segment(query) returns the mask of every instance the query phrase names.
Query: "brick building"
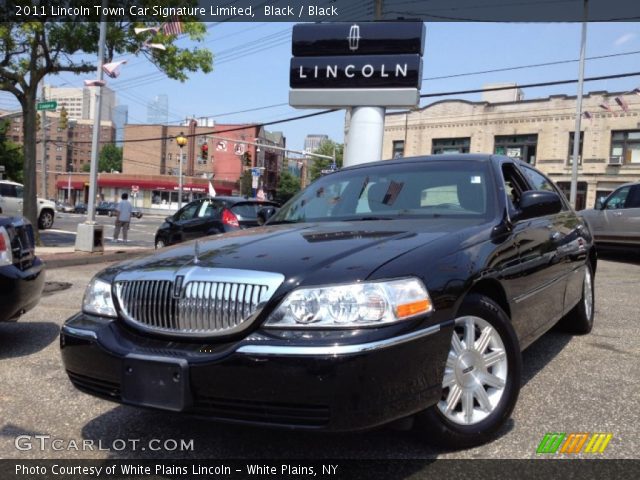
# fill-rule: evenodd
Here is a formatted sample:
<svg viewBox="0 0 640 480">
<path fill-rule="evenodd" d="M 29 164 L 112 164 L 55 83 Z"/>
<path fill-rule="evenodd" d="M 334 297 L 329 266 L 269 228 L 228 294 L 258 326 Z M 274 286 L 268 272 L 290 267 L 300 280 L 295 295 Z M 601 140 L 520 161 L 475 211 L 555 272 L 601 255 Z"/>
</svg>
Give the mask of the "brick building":
<svg viewBox="0 0 640 480">
<path fill-rule="evenodd" d="M 495 103 L 486 101 L 474 102 L 459 100 L 446 100 L 434 103 L 416 111 L 387 114 L 385 118 L 383 158 L 443 153 L 499 153 L 519 158 L 532 164 L 550 176 L 568 195 L 570 190 L 572 143 L 575 127 L 576 96 L 555 95 L 546 98 Z M 593 207 L 597 198 L 607 194 L 623 183 L 640 180 L 640 96 L 630 93 L 591 92 L 583 97 L 583 111 L 589 112 L 591 119 L 582 119 L 577 204 L 578 209 Z M 616 96 L 621 99 L 626 111 L 615 101 Z"/>
<path fill-rule="evenodd" d="M 39 196 L 61 200 L 69 198 L 66 189 L 60 193 L 56 187 L 55 174 L 63 172 L 81 172 L 84 164 L 91 164 L 91 143 L 93 132 L 93 120 L 68 120 L 66 128 L 61 128 L 60 115 L 49 111 L 44 117 L 41 111 L 41 122 L 44 121 L 46 126 L 47 151 L 46 162 L 47 186 L 46 194 L 42 190 L 42 128 L 37 132 L 36 163 L 37 187 Z M 10 118 L 11 125 L 6 137 L 18 144 L 23 144 L 22 113 L 18 112 Z M 112 122 L 104 120 L 101 124 L 99 140 L 101 145 L 115 142 L 115 130 Z M 71 191 L 70 200 L 75 201 L 76 197 L 80 197 L 79 192 Z"/>
<path fill-rule="evenodd" d="M 182 149 L 183 161 L 183 175 L 193 177 L 209 177 L 213 175 L 213 185 L 217 193 L 223 195 L 237 194 L 239 190 L 239 179 L 246 169 L 258 167 L 261 171 L 260 186 L 269 194 L 274 195 L 283 161 L 284 152 L 268 148 L 271 146 L 285 147 L 285 140 L 281 133 L 265 132 L 263 128 L 251 125 L 218 124 L 214 126 L 198 126 L 194 120 L 186 126 L 149 125 L 127 125 L 125 129 L 125 139 L 123 153 L 123 173 L 127 175 L 160 175 L 177 176 L 179 172 L 180 149 L 174 139 L 181 133 L 187 137 L 189 143 Z M 154 203 L 159 195 L 147 191 L 145 195 Z M 246 144 L 242 142 L 260 143 L 260 147 Z"/>
</svg>

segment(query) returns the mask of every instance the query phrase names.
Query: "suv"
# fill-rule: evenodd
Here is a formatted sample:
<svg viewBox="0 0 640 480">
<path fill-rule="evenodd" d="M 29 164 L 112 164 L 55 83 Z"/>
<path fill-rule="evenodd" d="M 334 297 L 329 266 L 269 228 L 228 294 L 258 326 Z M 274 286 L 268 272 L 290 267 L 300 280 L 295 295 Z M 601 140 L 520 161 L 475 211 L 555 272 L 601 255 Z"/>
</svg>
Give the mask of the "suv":
<svg viewBox="0 0 640 480">
<path fill-rule="evenodd" d="M 23 216 L 23 185 L 18 183 L 6 180 L 0 180 L 0 214 L 15 216 Z M 41 229 L 47 229 L 52 228 L 55 217 L 55 203 L 41 198 L 37 198 L 38 220 L 38 227 Z"/>
<path fill-rule="evenodd" d="M 597 243 L 603 245 L 628 246 L 640 246 L 640 182 L 626 184 L 613 191 L 604 201 L 598 203 L 595 209 L 590 209 L 579 212 L 589 225 Z"/>
</svg>

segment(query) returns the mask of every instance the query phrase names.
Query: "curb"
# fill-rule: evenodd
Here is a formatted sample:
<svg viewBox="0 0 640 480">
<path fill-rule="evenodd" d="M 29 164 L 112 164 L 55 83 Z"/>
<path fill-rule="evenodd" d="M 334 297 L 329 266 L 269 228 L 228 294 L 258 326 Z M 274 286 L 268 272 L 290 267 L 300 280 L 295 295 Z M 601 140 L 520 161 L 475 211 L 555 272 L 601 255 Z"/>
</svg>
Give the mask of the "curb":
<svg viewBox="0 0 640 480">
<path fill-rule="evenodd" d="M 37 256 L 44 262 L 47 269 L 53 269 L 81 265 L 123 261 L 147 254 L 153 253 L 155 249 L 142 248 L 137 249 L 133 249 L 110 251 L 102 253 L 88 253 L 80 252 L 44 254 Z"/>
</svg>

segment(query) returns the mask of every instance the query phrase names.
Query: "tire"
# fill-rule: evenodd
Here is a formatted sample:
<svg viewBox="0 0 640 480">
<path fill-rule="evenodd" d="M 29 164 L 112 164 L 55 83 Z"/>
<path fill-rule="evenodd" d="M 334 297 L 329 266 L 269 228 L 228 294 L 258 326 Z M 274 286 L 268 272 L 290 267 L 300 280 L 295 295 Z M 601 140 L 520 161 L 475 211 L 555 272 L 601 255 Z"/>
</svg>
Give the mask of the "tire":
<svg viewBox="0 0 640 480">
<path fill-rule="evenodd" d="M 509 319 L 500 306 L 489 298 L 478 294 L 470 294 L 464 301 L 458 313 L 449 354 L 443 377 L 442 397 L 439 402 L 416 416 L 415 428 L 418 435 L 431 444 L 449 449 L 470 448 L 490 441 L 509 418 L 515 406 L 520 390 L 522 364 L 519 342 Z M 465 338 L 468 332 L 473 333 L 473 347 L 469 350 Z M 481 338 L 484 345 L 477 345 Z M 486 365 L 488 359 L 491 363 Z"/>
<path fill-rule="evenodd" d="M 594 282 L 593 281 L 594 277 L 591 266 L 587 262 L 583 284 L 582 296 L 579 302 L 560 322 L 560 327 L 564 330 L 570 333 L 581 335 L 590 333 L 593 327 L 595 307 Z"/>
<path fill-rule="evenodd" d="M 41 229 L 49 229 L 53 226 L 54 220 L 54 214 L 49 210 L 43 210 L 40 214 L 38 221 L 38 227 Z"/>
</svg>

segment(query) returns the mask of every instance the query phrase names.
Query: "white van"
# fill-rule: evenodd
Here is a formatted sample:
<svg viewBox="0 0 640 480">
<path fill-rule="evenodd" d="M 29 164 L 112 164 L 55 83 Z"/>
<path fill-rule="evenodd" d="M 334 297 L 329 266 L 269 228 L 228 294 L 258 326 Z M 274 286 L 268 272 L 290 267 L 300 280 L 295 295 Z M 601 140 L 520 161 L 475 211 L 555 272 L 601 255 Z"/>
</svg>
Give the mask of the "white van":
<svg viewBox="0 0 640 480">
<path fill-rule="evenodd" d="M 23 216 L 23 185 L 18 183 L 6 180 L 0 180 L 0 214 L 4 215 L 19 216 Z M 52 227 L 55 219 L 55 203 L 51 201 L 40 198 L 37 199 L 38 217 L 38 227 L 41 229 L 47 229 Z"/>
</svg>

